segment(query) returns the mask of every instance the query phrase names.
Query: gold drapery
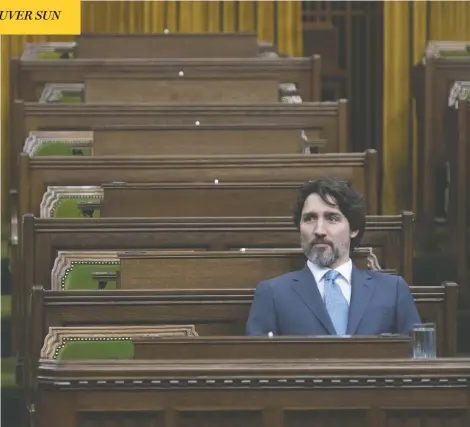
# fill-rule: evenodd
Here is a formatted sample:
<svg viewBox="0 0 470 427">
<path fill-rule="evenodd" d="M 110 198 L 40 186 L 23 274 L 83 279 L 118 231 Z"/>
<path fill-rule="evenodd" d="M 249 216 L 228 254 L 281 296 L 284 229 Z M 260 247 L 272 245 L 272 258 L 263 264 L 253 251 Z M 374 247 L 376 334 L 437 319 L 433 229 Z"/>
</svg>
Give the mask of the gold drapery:
<svg viewBox="0 0 470 427">
<path fill-rule="evenodd" d="M 269 1 L 183 1 L 169 0 L 167 1 L 92 1 L 82 2 L 82 32 L 128 33 L 141 32 L 162 32 L 165 28 L 172 32 L 206 32 L 257 31 L 260 40 L 276 43 L 280 53 L 296 56 L 302 56 L 302 33 L 301 2 L 296 0 L 279 2 Z M 8 100 L 9 96 L 9 57 L 21 55 L 26 42 L 69 41 L 73 40 L 74 36 L 3 36 L 2 41 L 1 59 L 2 73 L 1 83 L 2 87 L 2 123 L 1 148 L 2 170 L 2 219 L 6 219 L 8 163 L 8 126 L 10 119 Z"/>
<path fill-rule="evenodd" d="M 277 45 L 280 52 L 288 54 L 291 56 L 302 56 L 302 5 L 300 1 L 281 1 L 276 3 L 277 5 L 278 22 L 277 37 Z"/>
<path fill-rule="evenodd" d="M 409 161 L 408 150 L 408 131 L 409 121 L 410 71 L 409 52 L 410 47 L 409 16 L 409 7 L 408 2 L 390 1 L 392 2 L 384 2 L 384 35 L 383 118 L 383 143 L 382 147 L 383 159 L 382 214 L 395 214 L 406 206 L 406 198 L 409 178 L 407 174 L 411 165 Z"/>
<path fill-rule="evenodd" d="M 414 1 L 412 7 L 413 20 L 412 24 L 413 52 L 412 50 L 413 61 L 410 65 L 411 68 L 420 62 L 427 43 L 426 39 L 428 28 L 428 17 L 427 15 L 428 5 L 426 1 Z M 411 200 L 409 203 L 409 207 L 413 212 L 417 212 L 418 188 L 416 184 L 418 179 L 418 119 L 416 113 L 416 101 L 410 93 L 412 101 L 412 109 L 411 113 L 412 127 L 412 137 L 411 146 L 409 152 L 411 157 L 410 162 L 412 185 L 408 186 L 410 193 Z"/>
<path fill-rule="evenodd" d="M 430 3 L 430 36 L 431 40 L 458 41 L 466 41 L 470 40 L 470 2 L 466 1 L 434 1 Z"/>
<path fill-rule="evenodd" d="M 414 103 L 410 89 L 411 68 L 420 61 L 429 35 L 429 40 L 460 41 L 470 40 L 470 2 L 448 1 L 421 1 L 415 0 L 411 2 L 384 2 L 384 62 L 383 117 L 383 167 L 382 210 L 383 214 L 394 214 L 403 209 L 411 209 L 416 212 L 416 196 L 419 189 L 414 185 L 412 189 L 409 181 L 411 177 L 415 185 L 417 181 L 417 130 Z M 412 130 L 410 138 L 410 125 Z"/>
</svg>

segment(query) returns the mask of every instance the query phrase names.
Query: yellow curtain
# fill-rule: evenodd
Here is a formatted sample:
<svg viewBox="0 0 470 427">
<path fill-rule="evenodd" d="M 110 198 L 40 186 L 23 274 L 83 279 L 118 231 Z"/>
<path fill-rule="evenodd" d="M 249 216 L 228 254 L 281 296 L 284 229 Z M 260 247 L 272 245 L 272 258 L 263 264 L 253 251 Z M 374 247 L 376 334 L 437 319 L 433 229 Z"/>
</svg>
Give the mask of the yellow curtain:
<svg viewBox="0 0 470 427">
<path fill-rule="evenodd" d="M 426 45 L 427 28 L 428 24 L 427 13 L 427 1 L 413 1 L 413 53 L 413 63 L 409 65 L 412 67 L 417 65 L 421 61 Z M 417 212 L 417 206 L 418 188 L 416 184 L 418 177 L 418 129 L 416 111 L 416 100 L 412 97 L 412 115 L 413 135 L 411 155 L 412 181 L 413 185 L 407 187 L 412 191 L 411 198 L 411 204 L 410 208 L 413 212 Z"/>
<path fill-rule="evenodd" d="M 293 0 L 291 1 L 280 1 L 276 2 L 277 8 L 278 23 L 277 24 L 277 46 L 280 53 L 286 54 L 292 56 L 301 56 L 303 48 L 302 43 L 302 1 Z"/>
<path fill-rule="evenodd" d="M 180 3 L 176 0 L 168 0 L 170 1 L 166 1 L 166 14 L 165 19 L 166 29 L 167 29 L 171 32 L 176 32 L 177 30 L 177 4 Z M 148 19 L 151 19 L 150 15 Z"/>
<path fill-rule="evenodd" d="M 82 2 L 82 32 L 123 33 L 146 32 L 161 32 L 166 28 L 171 32 L 198 32 L 209 31 L 213 32 L 250 31 L 257 31 L 260 40 L 271 42 L 277 39 L 277 45 L 280 53 L 296 56 L 302 56 L 302 27 L 301 2 L 297 0 L 287 1 L 183 1 L 170 0 L 166 1 L 90 1 Z M 1 86 L 2 117 L 1 148 L 2 170 L 2 219 L 6 219 L 8 164 L 8 126 L 10 115 L 8 110 L 9 88 L 9 59 L 13 56 L 20 56 L 27 42 L 72 41 L 74 36 L 3 36 L 1 44 L 1 67 L 2 71 Z"/>
<path fill-rule="evenodd" d="M 231 0 L 227 0 L 222 2 L 223 12 L 223 21 L 222 23 L 224 32 L 232 32 L 236 30 L 236 25 L 235 21 L 236 17 L 236 2 Z"/>
<path fill-rule="evenodd" d="M 255 31 L 255 3 L 252 1 L 240 1 L 239 4 L 239 31 Z"/>
<path fill-rule="evenodd" d="M 408 126 L 410 89 L 409 84 L 410 71 L 409 54 L 410 45 L 409 22 L 409 2 L 390 1 L 384 3 L 384 62 L 383 67 L 384 71 L 383 94 L 383 169 L 382 208 L 383 214 L 395 214 L 406 206 L 407 190 L 409 186 L 407 173 L 411 165 L 408 157 Z"/>
<path fill-rule="evenodd" d="M 415 0 L 411 2 L 384 1 L 384 78 L 383 101 L 383 167 L 382 210 L 384 214 L 394 214 L 405 208 L 417 211 L 416 201 L 418 189 L 416 185 L 410 186 L 408 172 L 411 167 L 413 184 L 417 183 L 417 130 L 414 99 L 410 105 L 411 94 L 409 85 L 411 68 L 421 60 L 426 44 L 426 34 L 429 33 L 429 40 L 460 41 L 470 40 L 470 2 L 450 1 L 423 1 Z M 409 140 L 409 121 L 411 117 L 412 123 L 412 141 Z M 430 10 L 428 21 L 427 12 L 428 5 Z M 412 33 L 409 24 L 412 19 Z M 410 195 L 412 202 L 410 206 Z"/>
<path fill-rule="evenodd" d="M 458 41 L 470 41 L 470 2 L 466 1 L 432 1 L 430 9 L 430 36 L 431 40 Z"/>
<path fill-rule="evenodd" d="M 274 1 L 259 1 L 257 7 L 257 21 L 256 23 L 258 32 L 258 36 L 260 40 L 267 42 L 274 42 L 275 25 L 273 17 L 274 17 Z M 300 52 L 301 47 L 297 48 Z"/>
<path fill-rule="evenodd" d="M 221 6 L 220 2 L 212 1 L 214 2 L 208 2 L 206 15 L 207 17 L 207 32 L 215 32 L 219 31 L 220 22 Z"/>
</svg>

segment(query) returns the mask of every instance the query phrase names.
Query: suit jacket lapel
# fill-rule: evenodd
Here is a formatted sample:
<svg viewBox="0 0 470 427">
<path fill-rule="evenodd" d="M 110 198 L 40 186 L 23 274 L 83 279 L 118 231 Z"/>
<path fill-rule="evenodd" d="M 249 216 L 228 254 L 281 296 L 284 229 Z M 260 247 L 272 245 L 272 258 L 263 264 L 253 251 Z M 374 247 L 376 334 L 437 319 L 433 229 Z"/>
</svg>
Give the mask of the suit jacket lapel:
<svg viewBox="0 0 470 427">
<path fill-rule="evenodd" d="M 349 313 L 349 318 L 347 330 L 347 335 L 354 335 L 356 332 L 360 322 L 374 290 L 374 281 L 371 280 L 371 276 L 366 271 L 357 269 L 353 264 L 351 280 L 352 291 L 351 294 L 351 299 Z"/>
<path fill-rule="evenodd" d="M 318 320 L 331 335 L 336 335 L 336 332 L 327 311 L 314 277 L 306 264 L 305 267 L 297 273 L 293 280 L 292 284 L 291 284 L 294 290 L 300 297 L 304 303 L 312 312 L 316 316 Z"/>
</svg>

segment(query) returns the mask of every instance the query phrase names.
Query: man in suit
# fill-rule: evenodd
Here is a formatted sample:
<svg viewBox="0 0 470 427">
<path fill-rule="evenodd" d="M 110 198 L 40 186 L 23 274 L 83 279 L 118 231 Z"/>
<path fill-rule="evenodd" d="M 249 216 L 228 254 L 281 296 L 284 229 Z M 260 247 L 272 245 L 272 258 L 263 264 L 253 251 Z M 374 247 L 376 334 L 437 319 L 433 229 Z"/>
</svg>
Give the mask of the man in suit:
<svg viewBox="0 0 470 427">
<path fill-rule="evenodd" d="M 272 334 L 277 335 L 379 335 L 385 333 L 409 335 L 414 325 L 421 321 L 408 286 L 402 277 L 373 271 L 357 269 L 350 260 L 350 251 L 359 245 L 365 229 L 365 204 L 360 194 L 347 183 L 333 178 L 305 182 L 301 187 L 294 208 L 293 220 L 300 233 L 301 246 L 307 258 L 306 265 L 302 270 L 288 273 L 262 282 L 257 287 L 246 326 L 247 335 L 259 336 Z"/>
</svg>

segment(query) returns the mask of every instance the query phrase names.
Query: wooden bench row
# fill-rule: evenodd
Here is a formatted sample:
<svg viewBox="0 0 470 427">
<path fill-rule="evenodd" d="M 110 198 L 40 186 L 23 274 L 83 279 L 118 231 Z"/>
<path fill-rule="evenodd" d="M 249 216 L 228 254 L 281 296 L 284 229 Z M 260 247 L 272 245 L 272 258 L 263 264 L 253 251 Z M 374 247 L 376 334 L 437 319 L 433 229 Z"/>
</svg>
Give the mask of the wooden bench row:
<svg viewBox="0 0 470 427">
<path fill-rule="evenodd" d="M 279 84 L 295 84 L 303 100 L 308 102 L 321 101 L 321 58 L 316 55 L 311 57 L 301 58 L 212 58 L 196 59 L 192 58 L 176 59 L 163 58 L 159 59 L 75 59 L 39 60 L 27 61 L 13 58 L 11 65 L 14 85 L 19 89 L 15 98 L 33 102 L 38 100 L 46 84 L 52 82 L 56 84 L 80 83 L 84 85 L 84 100 L 91 103 L 107 101 L 118 102 L 177 102 L 196 102 L 201 103 L 223 101 L 230 103 L 249 102 L 277 102 Z"/>
<path fill-rule="evenodd" d="M 90 324 L 104 328 L 107 335 L 113 334 L 119 338 L 119 328 L 144 325 L 148 328 L 154 326 L 166 329 L 181 329 L 185 325 L 194 325 L 188 333 L 211 337 L 242 336 L 255 289 L 229 289 L 221 287 L 214 289 L 117 290 L 101 291 L 47 291 L 37 286 L 33 287 L 28 312 L 28 323 L 26 345 L 23 362 L 25 368 L 26 382 L 31 385 L 37 381 L 32 377 L 38 357 L 43 354 L 44 349 L 55 344 L 47 341 L 54 338 L 53 329 L 61 328 L 65 337 L 62 342 L 56 342 L 54 354 L 66 345 L 66 340 L 87 339 L 84 331 Z M 457 301 L 457 286 L 451 282 L 438 287 L 419 286 L 410 288 L 423 321 L 436 323 L 437 333 L 437 347 L 439 357 L 455 356 L 456 348 L 455 324 Z"/>
<path fill-rule="evenodd" d="M 240 338 L 253 295 L 253 290 L 230 289 L 149 291 L 65 292 L 46 291 L 40 287 L 33 287 L 29 316 L 30 323 L 26 367 L 28 385 L 35 390 L 41 381 L 37 371 L 38 359 L 69 361 L 87 359 L 149 359 L 163 361 L 170 359 L 189 360 L 193 363 L 209 358 L 209 354 L 221 361 L 235 359 L 284 359 L 293 364 L 295 358 L 311 358 L 313 353 L 316 359 L 351 357 L 373 359 L 388 358 L 407 359 L 409 350 L 409 338 L 395 337 L 318 338 Z M 456 304 L 456 288 L 454 284 L 444 284 L 440 287 L 424 287 L 412 288 L 412 292 L 423 319 L 437 323 L 438 356 L 452 356 L 455 343 L 452 312 Z M 202 335 L 201 339 L 168 339 L 168 337 L 192 337 Z M 44 360 L 39 360 L 39 371 Z M 90 320 L 96 326 L 88 327 Z M 182 349 L 185 354 L 179 354 Z"/>
<path fill-rule="evenodd" d="M 22 348 L 22 353 L 30 362 L 36 359 L 50 326 L 96 324 L 104 326 L 118 323 L 163 325 L 192 324 L 199 335 L 243 335 L 254 286 L 248 284 L 301 266 L 305 260 L 299 250 L 286 249 L 282 226 L 277 228 L 268 220 L 267 234 L 248 245 L 234 246 L 249 234 L 255 238 L 260 225 L 253 221 L 247 224 L 240 217 L 230 228 L 205 218 L 203 226 L 195 228 L 196 219 L 184 226 L 178 218 L 161 222 L 161 233 L 142 233 L 135 220 L 127 230 L 119 226 L 124 220 L 110 220 L 100 242 L 90 248 L 88 243 L 97 238 L 73 227 L 82 220 L 45 220 L 43 231 L 30 225 L 41 224 L 27 214 L 22 231 L 21 296 L 22 305 L 17 313 L 30 321 L 29 326 L 22 326 L 21 335 L 29 344 Z M 237 211 L 233 199 L 250 206 L 249 214 L 288 214 L 287 207 L 292 202 L 292 185 L 325 174 L 335 174 L 349 179 L 365 194 L 367 203 L 377 204 L 377 166 L 367 162 L 367 153 L 360 157 L 335 155 L 330 158 L 309 156 L 318 160 L 308 163 L 287 155 L 285 160 L 265 161 L 258 159 L 240 162 L 224 159 L 219 164 L 192 159 L 180 163 L 181 169 L 172 174 L 171 169 L 180 166 L 172 159 L 125 159 L 92 157 L 79 159 L 21 158 L 19 195 L 20 215 L 37 209 L 38 203 L 54 186 L 95 184 L 103 189 L 101 211 L 104 215 L 174 215 L 175 211 L 184 211 L 187 203 L 195 209 L 188 212 L 193 216 L 221 215 L 217 204 L 233 215 L 247 215 L 246 211 Z M 81 291 L 57 291 L 34 288 L 35 283 L 44 286 L 52 285 L 53 263 L 59 259 L 72 262 L 78 248 L 85 251 L 101 249 L 116 252 L 119 272 L 103 279 L 116 279 L 119 290 Z M 446 284 L 441 287 L 412 287 L 412 292 L 423 320 L 437 323 L 439 355 L 455 355 L 456 284 Z M 125 84 L 128 96 L 138 95 L 141 102 L 144 86 L 156 85 L 147 93 L 154 98 L 164 89 L 141 70 L 134 79 L 113 72 L 109 74 L 90 74 L 85 77 L 85 99 L 99 103 L 113 93 L 117 84 Z M 227 81 L 207 81 L 196 92 L 179 78 L 186 78 L 190 72 L 202 83 L 211 73 L 197 75 L 197 68 L 179 69 L 177 77 L 170 75 L 176 71 L 173 64 L 165 69 L 168 84 L 175 81 L 177 90 L 171 94 L 202 97 L 210 88 L 227 88 Z M 156 124 L 128 122 L 127 132 L 138 130 L 140 135 L 133 134 L 146 148 L 157 133 L 147 126 Z M 396 242 L 396 232 L 376 244 L 387 255 L 397 255 L 412 252 L 412 244 L 405 250 Z M 266 75 L 264 85 L 257 84 L 261 91 L 250 95 L 270 97 L 279 81 Z M 116 140 L 126 143 L 125 128 L 103 140 L 112 150 Z M 189 262 L 198 280 L 189 281 L 179 274 Z M 230 86 L 233 94 L 250 87 L 246 79 Z M 166 232 L 169 252 L 154 252 Z M 298 247 L 298 233 L 289 225 L 292 247 Z M 227 247 L 217 252 L 207 250 L 207 246 L 220 244 L 221 240 Z M 106 122 L 82 130 L 108 131 Z M 84 104 L 79 106 L 79 121 L 91 110 Z M 131 235 L 139 237 L 139 244 L 128 247 Z M 158 296 L 153 300 L 151 292 L 142 289 L 159 288 Z M 175 228 L 187 234 L 177 242 Z M 25 135 L 25 120 L 15 128 Z M 86 226 L 92 228 L 101 220 L 90 219 Z M 269 249 L 258 246 L 262 240 L 271 242 Z M 33 287 L 30 307 L 27 294 Z M 181 132 L 174 142 L 185 140 Z M 276 180 L 264 179 L 270 173 Z M 130 209 L 139 205 L 143 205 L 138 211 Z M 251 84 L 257 80 L 248 74 Z M 272 243 L 284 239 L 281 246 Z M 103 303 L 109 295 L 109 306 Z M 38 272 L 46 278 L 38 280 Z M 127 297 L 134 298 L 130 306 Z M 162 205 L 172 210 L 161 210 Z M 48 399 L 43 393 L 39 399 Z M 58 275 L 56 285 L 63 276 Z M 200 229 L 206 227 L 204 236 Z"/>
<path fill-rule="evenodd" d="M 94 260 L 92 256 L 85 253 L 102 251 L 105 258 L 111 252 L 142 250 L 151 250 L 238 251 L 243 248 L 247 251 L 258 249 L 296 249 L 297 266 L 300 261 L 298 257 L 298 232 L 289 218 L 276 217 L 258 218 L 184 218 L 126 219 L 110 218 L 88 219 L 39 219 L 28 213 L 24 218 L 21 258 L 13 258 L 12 270 L 16 273 L 18 286 L 14 287 L 14 322 L 16 342 L 20 352 L 24 353 L 25 337 L 24 323 L 27 318 L 27 302 L 30 289 L 37 283 L 47 288 L 52 285 L 53 273 L 58 265 L 64 265 L 64 258 L 68 254 L 84 252 L 82 259 Z M 368 216 L 362 247 L 370 247 L 378 259 L 381 268 L 395 271 L 404 276 L 408 283 L 412 285 L 413 217 L 412 213 L 405 213 L 401 216 Z M 292 266 L 288 260 L 288 265 L 283 265 L 284 269 L 291 270 Z M 70 255 L 68 262 L 81 259 Z M 272 271 L 264 271 L 263 275 L 271 275 Z M 240 252 L 238 259 L 243 262 Z M 261 279 L 261 275 L 252 280 Z"/>
<path fill-rule="evenodd" d="M 342 126 L 346 126 L 346 116 L 339 116 L 343 110 L 338 110 L 338 114 L 317 114 L 304 123 L 292 124 L 285 123 L 275 124 L 258 123 L 254 124 L 211 124 L 159 125 L 139 126 L 129 125 L 97 126 L 92 128 L 87 132 L 31 131 L 25 142 L 23 150 L 32 156 L 41 155 L 41 150 L 45 145 L 60 144 L 70 147 L 70 155 L 74 154 L 71 149 L 76 148 L 76 155 L 86 155 L 82 149 L 89 148 L 89 154 L 94 156 L 109 155 L 133 156 L 140 155 L 217 155 L 258 154 L 288 154 L 342 152 L 347 152 L 347 142 L 340 130 Z M 57 155 L 62 152 L 54 153 L 50 147 L 46 155 Z"/>
<path fill-rule="evenodd" d="M 290 104 L 282 103 L 239 105 L 186 105 L 173 104 L 169 105 L 149 104 L 66 104 L 60 105 L 50 104 L 28 103 L 16 99 L 12 106 L 13 125 L 11 131 L 12 144 L 10 152 L 12 188 L 16 188 L 18 174 L 15 167 L 18 163 L 18 158 L 24 148 L 26 140 L 32 131 L 91 131 L 96 128 L 104 133 L 111 132 L 110 126 L 128 126 L 124 130 L 139 132 L 141 138 L 154 126 L 185 126 L 215 126 L 211 131 L 213 137 L 214 128 L 231 127 L 233 131 L 260 126 L 259 131 L 271 126 L 283 129 L 294 129 L 303 130 L 313 140 L 317 139 L 326 140 L 323 151 L 344 152 L 348 150 L 349 143 L 347 137 L 347 101 L 321 103 Z M 205 131 L 198 131 L 200 136 Z M 126 136 L 122 133 L 119 138 Z"/>
<path fill-rule="evenodd" d="M 112 328 L 113 325 L 130 326 L 135 325 L 160 326 L 194 325 L 195 331 L 199 336 L 244 336 L 245 326 L 255 289 L 238 289 L 150 290 L 68 291 L 57 291 L 45 290 L 40 287 L 33 287 L 30 314 L 31 327 L 29 329 L 31 346 L 29 350 L 33 358 L 38 358 L 50 328 L 67 326 L 84 327 L 91 325 Z M 437 323 L 437 346 L 439 356 L 455 356 L 456 348 L 455 322 L 457 298 L 457 289 L 454 283 L 446 283 L 435 287 L 420 286 L 410 287 L 421 317 L 426 321 Z"/>
<path fill-rule="evenodd" d="M 55 261 L 59 251 L 92 251 L 175 250 L 221 251 L 277 248 L 292 249 L 299 249 L 298 232 L 289 217 L 244 217 L 232 218 L 228 217 L 194 218 L 142 218 L 40 219 L 28 214 L 24 216 L 23 239 L 23 268 L 25 286 L 31 286 L 35 283 L 48 284 Z M 408 283 L 412 285 L 413 233 L 413 214 L 406 212 L 401 215 L 393 216 L 367 216 L 365 230 L 361 246 L 371 248 L 378 259 L 382 268 L 395 270 L 404 277 Z"/>
<path fill-rule="evenodd" d="M 134 184 L 145 184 L 150 190 L 156 183 L 172 185 L 199 185 L 216 190 L 226 185 L 254 184 L 260 186 L 258 193 L 264 190 L 274 192 L 277 185 L 279 195 L 284 194 L 280 200 L 272 199 L 279 204 L 281 199 L 291 204 L 294 199 L 297 188 L 305 181 L 328 175 L 350 181 L 364 195 L 368 214 L 375 214 L 378 210 L 378 159 L 376 150 L 368 150 L 363 153 L 335 154 L 232 156 L 143 156 L 137 157 L 105 156 L 31 157 L 24 153 L 20 156 L 19 216 L 29 212 L 39 215 L 41 202 L 50 186 L 100 186 L 107 183 L 119 182 L 109 186 L 109 191 L 130 188 Z M 282 214 L 276 211 L 276 215 L 285 215 L 285 209 Z M 226 194 L 231 193 L 227 187 Z"/>
<path fill-rule="evenodd" d="M 194 359 L 192 360 L 209 359 L 215 355 L 222 360 L 241 358 L 285 359 L 290 360 L 309 358 L 316 359 L 346 359 L 407 358 L 409 354 L 410 337 L 399 336 L 361 337 L 291 337 L 279 336 L 269 339 L 265 337 L 215 336 L 199 336 L 193 325 L 170 326 L 163 325 L 159 326 L 118 326 L 50 327 L 39 356 L 40 359 L 73 361 L 85 353 L 91 359 L 107 359 L 112 358 L 142 360 Z M 105 349 L 107 343 L 116 348 L 98 353 L 100 349 Z"/>
<path fill-rule="evenodd" d="M 57 186 L 49 187 L 42 198 L 40 215 L 45 218 L 81 216 L 86 217 L 119 217 L 123 218 L 138 217 L 228 217 L 232 216 L 251 217 L 266 217 L 274 213 L 283 216 L 291 216 L 294 195 L 299 187 L 299 183 L 281 182 L 240 183 L 228 182 L 221 183 L 217 180 L 213 183 L 192 183 L 164 184 L 140 183 L 131 184 L 123 183 L 114 183 L 85 187 Z M 62 200 L 69 202 L 74 199 L 79 200 L 71 206 L 62 204 Z"/>
<path fill-rule="evenodd" d="M 90 425 L 138 425 L 193 426 L 197 425 L 227 427 L 235 426 L 258 427 L 307 426 L 316 425 L 377 427 L 378 422 L 387 425 L 429 424 L 465 427 L 470 421 L 468 410 L 470 369 L 466 359 L 431 360 L 425 363 L 407 359 L 345 360 L 319 359 L 247 359 L 220 360 L 214 355 L 211 359 L 193 360 L 140 360 L 68 361 L 44 360 L 40 362 L 38 372 L 37 400 L 32 417 L 38 427 L 50 427 Z"/>
<path fill-rule="evenodd" d="M 162 33 L 135 33 L 129 34 L 85 33 L 75 36 L 74 42 L 57 42 L 41 44 L 28 44 L 22 56 L 22 60 L 33 60 L 51 58 L 93 58 L 97 59 L 106 58 L 178 58 L 182 57 L 195 58 L 249 58 L 257 55 L 263 45 L 258 39 L 258 34 L 252 31 L 203 33 L 190 33 L 170 32 L 166 31 Z"/>
<path fill-rule="evenodd" d="M 237 250 L 216 251 L 192 249 L 109 251 L 59 251 L 52 270 L 49 285 L 51 290 L 74 290 L 81 286 L 91 289 L 151 289 L 155 286 L 159 289 L 218 289 L 222 285 L 229 288 L 253 288 L 263 280 L 284 274 L 289 271 L 300 270 L 305 266 L 306 258 L 299 248 L 280 248 L 254 249 L 241 248 Z M 362 247 L 352 251 L 351 259 L 358 268 L 382 270 L 378 260 L 371 247 Z M 388 269 L 389 274 L 397 274 L 396 269 Z M 188 268 L 192 273 L 191 277 L 187 275 Z"/>
</svg>

